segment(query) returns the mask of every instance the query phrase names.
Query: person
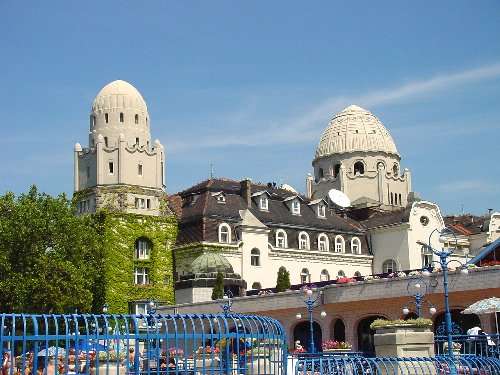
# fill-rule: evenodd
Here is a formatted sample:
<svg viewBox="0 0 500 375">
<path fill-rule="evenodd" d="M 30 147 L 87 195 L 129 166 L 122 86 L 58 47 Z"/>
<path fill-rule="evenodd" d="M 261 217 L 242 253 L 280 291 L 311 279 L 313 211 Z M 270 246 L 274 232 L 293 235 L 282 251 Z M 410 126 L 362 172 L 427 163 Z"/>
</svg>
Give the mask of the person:
<svg viewBox="0 0 500 375">
<path fill-rule="evenodd" d="M 69 352 L 68 359 L 68 375 L 75 374 L 76 374 L 76 356 L 75 349 L 73 348 L 71 348 Z"/>
<path fill-rule="evenodd" d="M 47 366 L 43 371 L 43 375 L 55 375 L 56 371 L 55 370 L 55 360 L 52 358 L 50 358 L 48 362 Z"/>
<path fill-rule="evenodd" d="M 176 368 L 176 364 L 175 359 L 174 357 L 170 357 L 169 359 L 168 368 L 170 369 L 174 369 Z"/>
<path fill-rule="evenodd" d="M 481 339 L 479 335 L 482 330 L 478 325 L 467 330 L 467 353 L 470 354 L 477 355 L 481 355 L 480 348 L 481 350 L 480 339 Z"/>
<path fill-rule="evenodd" d="M 1 375 L 9 375 L 9 370 L 11 366 L 11 364 L 10 353 L 6 351 L 6 352 L 3 353 L 2 364 L 1 371 Z"/>
</svg>

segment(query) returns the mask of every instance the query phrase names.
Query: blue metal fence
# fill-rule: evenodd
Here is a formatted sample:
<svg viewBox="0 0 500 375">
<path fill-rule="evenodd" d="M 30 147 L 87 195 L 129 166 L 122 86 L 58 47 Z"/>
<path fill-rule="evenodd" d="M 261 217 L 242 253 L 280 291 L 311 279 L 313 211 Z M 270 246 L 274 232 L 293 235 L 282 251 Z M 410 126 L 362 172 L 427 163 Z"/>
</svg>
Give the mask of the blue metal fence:
<svg viewBox="0 0 500 375">
<path fill-rule="evenodd" d="M 492 358 L 473 356 L 438 356 L 430 358 L 400 358 L 384 357 L 368 358 L 357 356 L 317 356 L 299 358 L 295 365 L 295 373 L 298 375 L 327 375 L 353 375 L 357 374 L 370 375 L 402 374 L 407 375 L 432 375 L 461 374 L 496 375 L 500 374 L 500 360 Z"/>
<path fill-rule="evenodd" d="M 235 314 L 147 315 L 89 315 L 83 314 L 57 315 L 0 314 L 0 348 L 3 354 L 1 375 L 88 375 L 211 374 L 285 374 L 286 338 L 282 326 L 278 321 L 267 317 Z"/>
<path fill-rule="evenodd" d="M 452 347 L 455 354 L 466 355 L 475 355 L 485 357 L 489 357 L 500 358 L 500 335 L 495 334 L 484 335 L 452 335 Z M 437 335 L 435 338 L 435 350 L 436 354 L 446 354 L 448 345 L 447 336 L 441 335 Z"/>
</svg>

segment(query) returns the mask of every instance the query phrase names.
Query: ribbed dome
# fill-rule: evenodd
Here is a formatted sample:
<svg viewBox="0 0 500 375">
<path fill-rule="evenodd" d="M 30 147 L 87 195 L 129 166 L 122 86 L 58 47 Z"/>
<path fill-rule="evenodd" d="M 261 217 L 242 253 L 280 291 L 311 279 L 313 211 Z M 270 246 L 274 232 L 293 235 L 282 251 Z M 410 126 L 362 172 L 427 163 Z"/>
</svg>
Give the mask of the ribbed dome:
<svg viewBox="0 0 500 375">
<path fill-rule="evenodd" d="M 382 152 L 399 155 L 395 144 L 390 134 L 378 118 L 368 111 L 356 105 L 351 105 L 335 115 L 322 135 L 320 142 L 316 150 L 315 159 L 334 154 L 340 154 L 358 151 L 367 151 Z"/>
<path fill-rule="evenodd" d="M 227 259 L 223 256 L 217 253 L 211 252 L 206 252 L 197 257 L 191 264 L 191 272 L 195 274 L 202 274 L 215 273 L 219 272 L 227 274 L 234 274 L 233 268 Z"/>
<path fill-rule="evenodd" d="M 147 106 L 142 96 L 136 88 L 126 81 L 120 80 L 116 80 L 103 87 L 97 95 L 92 104 L 92 112 L 103 111 L 107 111 L 115 109 L 133 109 L 141 115 L 147 115 Z"/>
</svg>

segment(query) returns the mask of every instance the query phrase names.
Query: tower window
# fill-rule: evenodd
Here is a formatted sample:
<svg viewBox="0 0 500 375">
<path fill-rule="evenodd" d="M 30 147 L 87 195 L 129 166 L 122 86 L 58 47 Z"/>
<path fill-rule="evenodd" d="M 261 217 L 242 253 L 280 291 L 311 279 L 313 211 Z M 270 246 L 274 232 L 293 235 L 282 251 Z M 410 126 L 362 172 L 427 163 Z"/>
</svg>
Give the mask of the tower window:
<svg viewBox="0 0 500 375">
<path fill-rule="evenodd" d="M 108 147 L 108 137 L 104 137 L 104 142 L 106 147 Z"/>
<path fill-rule="evenodd" d="M 108 123 L 109 122 L 109 118 L 108 113 L 105 113 L 105 123 Z"/>
<path fill-rule="evenodd" d="M 399 169 L 399 168 L 398 164 L 394 164 L 393 167 L 393 172 L 395 176 L 398 175 Z"/>
<path fill-rule="evenodd" d="M 135 114 L 135 124 L 138 124 L 139 122 L 139 115 L 137 114 Z"/>
<path fill-rule="evenodd" d="M 319 168 L 318 172 L 318 176 L 320 179 L 324 177 L 324 172 L 323 168 Z"/>
<path fill-rule="evenodd" d="M 150 241 L 144 238 L 141 238 L 136 241 L 135 258 L 141 260 L 146 260 L 150 259 L 151 247 Z"/>
<path fill-rule="evenodd" d="M 255 248 L 251 250 L 251 265 L 254 266 L 260 266 L 260 250 L 256 248 Z"/>
<path fill-rule="evenodd" d="M 334 177 L 337 177 L 340 171 L 340 164 L 335 164 L 334 167 Z"/>
<path fill-rule="evenodd" d="M 120 122 L 123 123 L 124 121 L 124 114 L 122 113 L 120 113 L 119 119 L 120 117 Z"/>
<path fill-rule="evenodd" d="M 364 164 L 360 161 L 359 161 L 354 164 L 354 174 L 357 175 L 363 175 L 364 173 Z"/>
<path fill-rule="evenodd" d="M 143 175 L 143 166 L 142 164 L 138 164 L 138 175 L 141 176 Z"/>
<path fill-rule="evenodd" d="M 139 146 L 139 141 L 140 141 L 139 137 L 136 137 L 135 140 L 135 145 L 138 146 Z"/>
<path fill-rule="evenodd" d="M 134 270 L 134 280 L 136 285 L 145 285 L 149 284 L 149 273 L 147 268 L 140 268 L 136 267 Z"/>
<path fill-rule="evenodd" d="M 113 175 L 114 173 L 114 165 L 113 161 L 110 161 L 108 164 L 108 168 L 109 174 Z"/>
</svg>

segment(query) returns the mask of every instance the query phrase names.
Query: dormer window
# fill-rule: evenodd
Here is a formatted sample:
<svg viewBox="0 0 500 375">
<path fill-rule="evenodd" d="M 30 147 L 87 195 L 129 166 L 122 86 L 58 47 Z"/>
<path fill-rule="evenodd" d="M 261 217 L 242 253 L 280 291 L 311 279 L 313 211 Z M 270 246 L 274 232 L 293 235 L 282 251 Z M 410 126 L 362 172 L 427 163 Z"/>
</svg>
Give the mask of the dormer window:
<svg viewBox="0 0 500 375">
<path fill-rule="evenodd" d="M 292 214 L 296 215 L 300 215 L 300 204 L 299 200 L 295 199 L 297 200 L 292 201 L 291 210 L 292 210 Z"/>
<path fill-rule="evenodd" d="M 326 216 L 326 205 L 321 203 L 317 205 L 317 214 L 319 218 L 325 218 Z"/>
<path fill-rule="evenodd" d="M 263 195 L 259 198 L 259 209 L 267 211 L 268 209 L 268 200 L 267 196 Z"/>
<path fill-rule="evenodd" d="M 226 203 L 226 195 L 222 192 L 215 192 L 210 194 L 214 197 L 217 203 L 224 204 Z"/>
</svg>

